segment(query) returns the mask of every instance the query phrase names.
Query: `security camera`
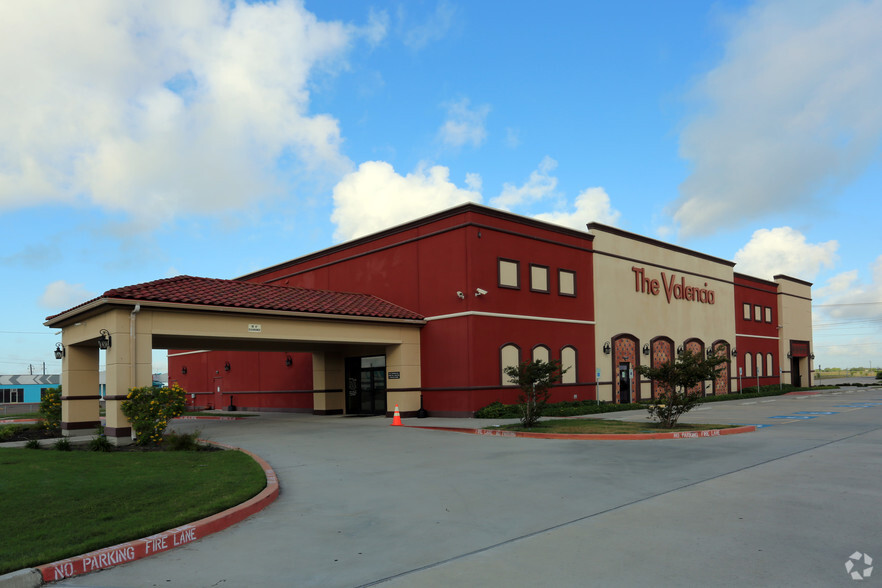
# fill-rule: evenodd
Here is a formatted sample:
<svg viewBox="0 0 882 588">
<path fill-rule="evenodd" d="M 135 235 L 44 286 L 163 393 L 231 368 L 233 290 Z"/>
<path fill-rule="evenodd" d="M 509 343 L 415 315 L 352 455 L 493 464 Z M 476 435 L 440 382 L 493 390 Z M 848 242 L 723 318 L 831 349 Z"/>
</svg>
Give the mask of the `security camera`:
<svg viewBox="0 0 882 588">
<path fill-rule="evenodd" d="M 465 296 L 463 292 L 461 291 L 457 291 L 456 294 L 459 299 L 465 299 Z"/>
<path fill-rule="evenodd" d="M 476 288 L 476 292 L 475 294 L 476 298 L 477 296 L 486 295 L 488 292 L 485 290 L 481 288 Z"/>
</svg>

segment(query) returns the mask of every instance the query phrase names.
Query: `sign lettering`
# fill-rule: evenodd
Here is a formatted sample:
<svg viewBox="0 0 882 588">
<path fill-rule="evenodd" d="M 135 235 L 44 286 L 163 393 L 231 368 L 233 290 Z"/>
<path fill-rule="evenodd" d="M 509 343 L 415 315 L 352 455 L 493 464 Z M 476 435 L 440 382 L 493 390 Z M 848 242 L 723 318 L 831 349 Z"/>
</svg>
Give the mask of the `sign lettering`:
<svg viewBox="0 0 882 588">
<path fill-rule="evenodd" d="M 645 268 L 633 266 L 632 270 L 635 277 L 635 292 L 656 296 L 663 292 L 669 305 L 674 300 L 682 300 L 713 305 L 715 301 L 715 291 L 707 288 L 707 281 L 700 287 L 686 285 L 686 279 L 682 275 L 677 281 L 677 275 L 673 273 L 669 277 L 663 270 L 660 274 L 661 280 L 647 277 Z"/>
</svg>

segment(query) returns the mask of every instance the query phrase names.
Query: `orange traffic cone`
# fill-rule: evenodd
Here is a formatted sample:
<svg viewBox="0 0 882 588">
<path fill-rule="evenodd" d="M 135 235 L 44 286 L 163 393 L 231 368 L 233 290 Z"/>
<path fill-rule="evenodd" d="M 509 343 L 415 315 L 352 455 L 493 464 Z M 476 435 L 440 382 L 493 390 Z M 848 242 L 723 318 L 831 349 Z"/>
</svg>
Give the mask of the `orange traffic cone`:
<svg viewBox="0 0 882 588">
<path fill-rule="evenodd" d="M 391 426 L 403 426 L 401 420 L 399 409 L 398 405 L 396 403 L 393 418 L 393 423 L 392 421 Z"/>
</svg>

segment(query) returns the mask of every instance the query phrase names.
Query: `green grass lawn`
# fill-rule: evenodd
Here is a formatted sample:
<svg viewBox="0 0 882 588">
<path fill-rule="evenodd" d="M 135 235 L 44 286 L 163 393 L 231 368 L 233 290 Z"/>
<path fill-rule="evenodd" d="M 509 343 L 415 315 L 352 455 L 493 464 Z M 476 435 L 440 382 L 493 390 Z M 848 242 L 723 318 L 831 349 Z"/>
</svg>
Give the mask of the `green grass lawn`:
<svg viewBox="0 0 882 588">
<path fill-rule="evenodd" d="M 0 494 L 3 498 L 0 513 L 3 539 L 0 543 L 0 574 L 27 567 L 48 563 L 126 541 L 144 537 L 200 519 L 240 503 L 260 492 L 265 486 L 265 475 L 261 467 L 247 455 L 239 451 L 191 452 L 60 452 L 52 450 L 0 449 Z"/>
<path fill-rule="evenodd" d="M 647 422 L 627 422 L 615 420 L 591 419 L 568 419 L 564 420 L 547 420 L 541 421 L 528 430 L 520 424 L 504 425 L 496 428 L 517 431 L 526 431 L 540 433 L 597 434 L 620 434 L 653 433 L 676 431 L 689 431 L 731 428 L 737 425 L 703 424 L 677 424 L 673 429 L 660 427 L 657 423 Z"/>
</svg>

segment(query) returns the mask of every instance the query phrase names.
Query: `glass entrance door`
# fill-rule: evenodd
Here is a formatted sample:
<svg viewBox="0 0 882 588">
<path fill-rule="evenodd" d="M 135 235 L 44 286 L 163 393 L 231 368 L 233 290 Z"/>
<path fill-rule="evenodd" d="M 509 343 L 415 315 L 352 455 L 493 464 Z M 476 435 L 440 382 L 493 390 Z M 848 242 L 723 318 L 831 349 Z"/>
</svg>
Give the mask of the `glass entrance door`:
<svg viewBox="0 0 882 588">
<path fill-rule="evenodd" d="M 386 413 L 386 385 L 385 356 L 371 356 L 373 357 L 346 358 L 346 379 L 347 383 L 346 400 L 346 414 L 370 414 L 381 415 Z"/>
</svg>

